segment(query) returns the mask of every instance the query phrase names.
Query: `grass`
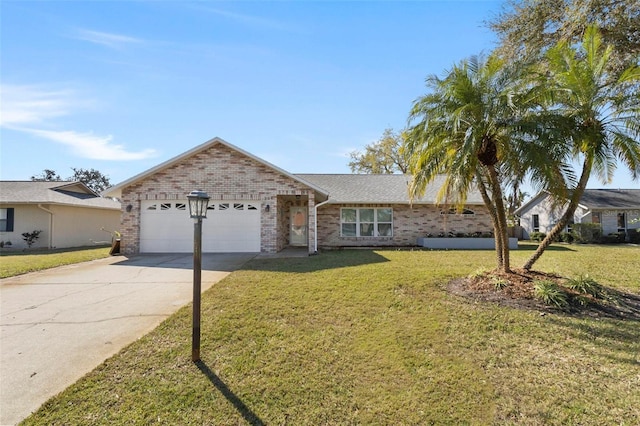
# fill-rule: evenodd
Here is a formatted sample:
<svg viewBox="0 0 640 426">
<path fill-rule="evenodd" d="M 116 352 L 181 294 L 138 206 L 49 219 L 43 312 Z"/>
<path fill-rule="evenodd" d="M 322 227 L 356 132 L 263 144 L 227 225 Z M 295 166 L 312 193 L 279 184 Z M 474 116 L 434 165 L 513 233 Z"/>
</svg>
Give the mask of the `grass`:
<svg viewBox="0 0 640 426">
<path fill-rule="evenodd" d="M 98 259 L 109 256 L 110 247 L 81 247 L 83 248 L 65 249 L 57 249 L 42 251 L 9 251 L 0 253 L 0 279 L 55 267 Z"/>
<path fill-rule="evenodd" d="M 252 261 L 204 293 L 202 311 L 202 363 L 190 362 L 191 307 L 181 309 L 152 332 L 131 345 L 50 401 L 23 422 L 27 425 L 209 424 L 213 425 L 262 424 L 323 425 L 364 424 L 525 424 L 640 425 L 640 326 L 638 322 L 563 316 L 470 302 L 444 292 L 444 286 L 451 278 L 465 276 L 495 261 L 491 251 L 377 251 L 355 250 L 325 253 L 304 259 L 268 259 Z M 536 268 L 572 277 L 585 272 L 603 285 L 635 293 L 640 292 L 640 249 L 632 247 L 561 246 L 544 254 Z M 514 264 L 521 264 L 531 252 L 528 246 L 513 254 Z"/>
</svg>

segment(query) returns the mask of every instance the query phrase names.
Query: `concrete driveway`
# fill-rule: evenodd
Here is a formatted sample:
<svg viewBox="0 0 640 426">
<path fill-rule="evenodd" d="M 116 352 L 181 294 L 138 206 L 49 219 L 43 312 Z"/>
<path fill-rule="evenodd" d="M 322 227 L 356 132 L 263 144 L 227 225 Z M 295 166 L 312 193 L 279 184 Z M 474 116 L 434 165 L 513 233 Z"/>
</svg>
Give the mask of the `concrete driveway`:
<svg viewBox="0 0 640 426">
<path fill-rule="evenodd" d="M 0 425 L 12 425 L 21 421 L 48 399 L 63 390 L 128 344 L 152 330 L 162 321 L 182 306 L 192 301 L 193 259 L 191 254 L 165 254 L 161 255 L 143 255 L 130 258 L 113 257 L 0 280 L 0 378 Z M 252 258 L 256 254 L 204 254 L 202 262 L 202 287 L 203 291 Z"/>
</svg>

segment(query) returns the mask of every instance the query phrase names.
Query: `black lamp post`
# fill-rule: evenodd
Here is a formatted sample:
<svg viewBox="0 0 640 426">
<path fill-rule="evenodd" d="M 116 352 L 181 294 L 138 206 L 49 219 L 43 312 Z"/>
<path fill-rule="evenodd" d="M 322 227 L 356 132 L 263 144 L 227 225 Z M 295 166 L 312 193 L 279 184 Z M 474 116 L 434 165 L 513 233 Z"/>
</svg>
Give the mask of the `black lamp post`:
<svg viewBox="0 0 640 426">
<path fill-rule="evenodd" d="M 194 219 L 194 248 L 193 253 L 194 257 L 193 268 L 193 305 L 192 340 L 192 362 L 200 361 L 200 339 L 201 295 L 201 270 L 202 248 L 202 219 L 206 217 L 208 203 L 210 198 L 206 192 L 199 190 L 194 190 L 187 196 L 189 207 L 190 217 Z"/>
</svg>

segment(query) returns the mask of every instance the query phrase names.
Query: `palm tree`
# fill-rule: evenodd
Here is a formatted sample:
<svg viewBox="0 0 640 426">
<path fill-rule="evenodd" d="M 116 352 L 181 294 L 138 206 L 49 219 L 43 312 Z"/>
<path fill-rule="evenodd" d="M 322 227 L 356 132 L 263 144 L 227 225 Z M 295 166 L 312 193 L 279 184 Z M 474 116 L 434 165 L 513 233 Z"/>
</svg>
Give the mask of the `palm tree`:
<svg viewBox="0 0 640 426">
<path fill-rule="evenodd" d="M 565 183 L 564 195 L 568 198 L 566 209 L 560 220 L 550 231 L 534 253 L 522 267 L 528 271 L 550 244 L 562 231 L 573 216 L 592 172 L 596 172 L 603 183 L 610 181 L 619 160 L 630 170 L 633 180 L 640 176 L 640 94 L 637 87 L 640 82 L 640 66 L 632 66 L 624 70 L 616 80 L 608 72 L 613 51 L 611 46 L 603 45 L 599 30 L 594 26 L 589 26 L 585 32 L 582 43 L 577 49 L 563 41 L 546 52 L 547 79 L 539 85 L 546 89 L 548 105 L 552 111 L 573 124 L 570 138 L 558 139 L 558 146 L 567 145 L 567 161 L 575 160 L 583 163 L 579 179 Z"/>
<path fill-rule="evenodd" d="M 515 68 L 506 67 L 503 61 L 495 55 L 486 58 L 474 56 L 457 64 L 442 78 L 431 76 L 426 80 L 429 93 L 416 100 L 410 113 L 407 137 L 403 148 L 410 158 L 410 166 L 413 176 L 409 194 L 414 198 L 423 194 L 427 185 L 439 175 L 445 175 L 445 181 L 438 194 L 438 202 L 448 202 L 460 207 L 465 203 L 468 192 L 475 187 L 479 189 L 493 222 L 498 269 L 504 272 L 510 272 L 510 261 L 507 232 L 506 212 L 503 200 L 504 171 L 509 169 L 506 164 L 513 161 L 515 153 L 512 138 L 519 127 L 514 99 L 518 96 L 519 75 Z"/>
</svg>

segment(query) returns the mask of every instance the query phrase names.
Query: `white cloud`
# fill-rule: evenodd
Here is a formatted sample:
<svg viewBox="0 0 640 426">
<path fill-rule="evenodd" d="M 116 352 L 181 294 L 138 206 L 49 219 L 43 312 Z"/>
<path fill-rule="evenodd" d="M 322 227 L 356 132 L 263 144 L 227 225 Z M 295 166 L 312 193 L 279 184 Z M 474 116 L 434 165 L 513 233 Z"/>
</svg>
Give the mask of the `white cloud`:
<svg viewBox="0 0 640 426">
<path fill-rule="evenodd" d="M 122 145 L 111 144 L 112 136 L 98 136 L 91 133 L 81 133 L 73 131 L 59 131 L 21 128 L 16 130 L 18 130 L 60 143 L 71 147 L 78 156 L 85 158 L 101 160 L 112 160 L 125 161 L 146 159 L 156 155 L 156 151 L 152 149 L 148 149 L 136 152 L 127 151 Z"/>
<path fill-rule="evenodd" d="M 71 107 L 69 101 L 72 96 L 71 92 L 62 90 L 56 91 L 46 90 L 40 89 L 35 86 L 20 86 L 4 84 L 0 86 L 0 97 L 2 101 L 0 104 L 0 125 L 5 127 L 15 125 L 20 125 L 30 123 L 39 123 L 52 118 L 67 115 Z"/>
<path fill-rule="evenodd" d="M 75 38 L 97 44 L 111 48 L 120 48 L 125 45 L 138 44 L 145 42 L 141 39 L 119 34 L 110 33 L 91 30 L 83 29 L 79 29 L 76 33 Z"/>
<path fill-rule="evenodd" d="M 146 159 L 156 155 L 156 151 L 152 149 L 147 149 L 135 152 L 127 151 L 123 145 L 113 144 L 111 135 L 105 136 L 94 135 L 90 132 L 79 132 L 71 130 L 49 130 L 53 118 L 71 115 L 74 110 L 85 107 L 92 102 L 85 99 L 80 99 L 70 90 L 50 90 L 35 86 L 0 85 L 0 94 L 2 101 L 0 105 L 0 126 L 8 129 L 33 135 L 69 146 L 76 155 L 84 158 L 104 160 L 116 160 L 121 161 Z"/>
</svg>

